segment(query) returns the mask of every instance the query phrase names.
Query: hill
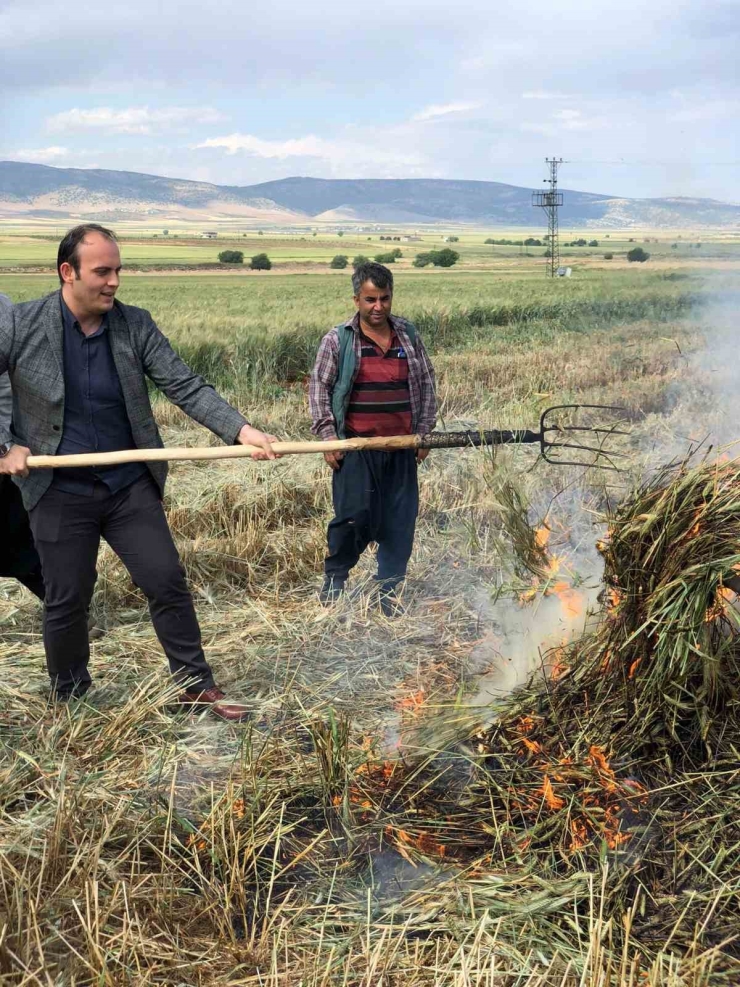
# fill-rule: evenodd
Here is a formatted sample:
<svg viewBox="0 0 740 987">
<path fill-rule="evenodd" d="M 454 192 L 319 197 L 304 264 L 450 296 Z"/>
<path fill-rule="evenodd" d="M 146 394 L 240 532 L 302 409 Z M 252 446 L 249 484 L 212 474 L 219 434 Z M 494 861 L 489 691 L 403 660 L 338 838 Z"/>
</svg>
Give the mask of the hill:
<svg viewBox="0 0 740 987">
<path fill-rule="evenodd" d="M 0 218 L 95 218 L 103 221 L 189 219 L 207 221 L 242 219 L 281 224 L 316 221 L 338 223 L 467 223 L 479 225 L 530 226 L 540 221 L 531 206 L 531 189 L 495 182 L 434 179 L 323 179 L 296 177 L 249 186 L 225 186 L 130 172 L 96 169 L 68 169 L 28 163 L 0 161 Z M 708 199 L 686 198 L 633 199 L 564 189 L 564 204 L 560 214 L 563 225 L 586 227 L 740 227 L 740 205 Z"/>
</svg>

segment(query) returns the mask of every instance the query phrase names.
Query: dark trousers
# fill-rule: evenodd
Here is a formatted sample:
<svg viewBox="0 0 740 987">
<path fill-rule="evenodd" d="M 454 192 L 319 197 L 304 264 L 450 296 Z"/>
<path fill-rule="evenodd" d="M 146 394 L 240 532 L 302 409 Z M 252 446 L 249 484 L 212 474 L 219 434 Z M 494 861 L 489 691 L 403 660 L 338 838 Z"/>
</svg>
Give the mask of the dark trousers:
<svg viewBox="0 0 740 987">
<path fill-rule="evenodd" d="M 325 575 L 344 580 L 370 542 L 378 542 L 378 580 L 391 587 L 404 578 L 412 550 L 419 499 L 416 454 L 411 449 L 397 452 L 368 451 L 348 452 L 341 462 L 341 468 L 333 473 L 333 501 L 335 516 L 328 526 L 328 555 L 325 561 Z"/>
<path fill-rule="evenodd" d="M 96 563 L 101 536 L 125 564 L 133 580 L 147 598 L 154 629 L 169 660 L 171 672 L 179 678 L 196 681 L 199 688 L 210 688 L 214 681 L 202 649 L 199 626 L 180 560 L 168 527 L 157 488 L 148 475 L 113 495 L 102 481 L 95 484 L 93 497 L 70 493 L 51 487 L 30 513 L 30 523 L 41 560 L 46 590 L 43 631 L 47 665 L 53 688 L 59 694 L 83 693 L 90 685 L 89 663 L 88 611 L 97 576 Z"/>
</svg>

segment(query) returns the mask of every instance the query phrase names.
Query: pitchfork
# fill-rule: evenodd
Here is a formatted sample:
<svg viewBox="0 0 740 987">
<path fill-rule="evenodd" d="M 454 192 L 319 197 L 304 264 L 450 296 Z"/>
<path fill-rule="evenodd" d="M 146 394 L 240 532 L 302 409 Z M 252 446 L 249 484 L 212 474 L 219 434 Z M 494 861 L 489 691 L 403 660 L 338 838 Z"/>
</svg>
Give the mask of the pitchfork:
<svg viewBox="0 0 740 987">
<path fill-rule="evenodd" d="M 609 425 L 583 425 L 559 424 L 554 417 L 556 413 L 567 416 L 583 409 L 616 412 L 625 410 L 617 406 L 582 404 L 578 405 L 560 405 L 547 408 L 540 417 L 539 432 L 526 429 L 502 430 L 471 430 L 459 432 L 435 432 L 424 435 L 385 436 L 365 438 L 357 437 L 325 441 L 272 443 L 272 448 L 277 455 L 374 450 L 433 449 L 510 444 L 539 444 L 541 457 L 550 464 L 561 466 L 580 466 L 611 470 L 619 469 L 611 460 L 625 454 L 604 445 L 612 436 L 629 434 L 617 428 L 619 421 Z M 46 455 L 30 456 L 27 461 L 28 468 L 46 468 L 104 466 L 133 462 L 225 459 L 247 457 L 260 448 L 247 445 L 201 448 L 165 448 L 124 450 L 112 452 L 52 456 Z M 560 459 L 557 450 L 577 450 L 582 457 L 591 457 L 589 462 L 584 459 Z"/>
</svg>

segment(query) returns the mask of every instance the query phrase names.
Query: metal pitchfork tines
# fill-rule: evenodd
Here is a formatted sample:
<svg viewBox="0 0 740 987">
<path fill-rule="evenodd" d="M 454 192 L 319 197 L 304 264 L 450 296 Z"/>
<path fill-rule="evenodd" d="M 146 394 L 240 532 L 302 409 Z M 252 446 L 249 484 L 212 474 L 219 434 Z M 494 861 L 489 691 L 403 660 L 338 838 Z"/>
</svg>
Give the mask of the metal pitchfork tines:
<svg viewBox="0 0 740 987">
<path fill-rule="evenodd" d="M 610 438 L 630 434 L 618 427 L 621 421 L 605 424 L 561 424 L 553 416 L 558 412 L 567 417 L 585 409 L 609 413 L 626 412 L 623 407 L 592 404 L 564 404 L 547 408 L 541 413 L 539 432 L 528 429 L 500 430 L 488 430 L 429 434 L 423 437 L 420 444 L 422 448 L 448 448 L 469 445 L 478 446 L 522 443 L 527 444 L 539 443 L 541 457 L 551 465 L 566 466 L 581 466 L 609 470 L 620 470 L 613 460 L 627 455 L 607 445 Z M 562 458 L 556 450 L 577 450 L 584 458 Z"/>
</svg>

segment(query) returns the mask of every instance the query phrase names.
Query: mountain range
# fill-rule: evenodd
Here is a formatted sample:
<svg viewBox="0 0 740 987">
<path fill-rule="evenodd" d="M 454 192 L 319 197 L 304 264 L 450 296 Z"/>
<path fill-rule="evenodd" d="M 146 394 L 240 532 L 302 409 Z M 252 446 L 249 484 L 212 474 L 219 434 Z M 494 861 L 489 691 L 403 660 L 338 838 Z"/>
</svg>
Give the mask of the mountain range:
<svg viewBox="0 0 740 987">
<path fill-rule="evenodd" d="M 290 225 L 318 222 L 349 226 L 353 224 L 467 224 L 512 227 L 541 225 L 542 215 L 531 207 L 531 189 L 497 182 L 433 179 L 324 179 L 295 177 L 248 186 L 228 186 L 114 170 L 62 168 L 14 161 L 0 161 L 0 218 L 83 219 L 111 222 L 126 220 L 154 222 L 185 220 L 214 223 L 220 221 Z M 617 228 L 740 227 L 740 205 L 710 199 L 682 197 L 639 199 L 596 194 L 564 189 L 564 203 L 560 211 L 560 223 L 570 227 Z"/>
</svg>

